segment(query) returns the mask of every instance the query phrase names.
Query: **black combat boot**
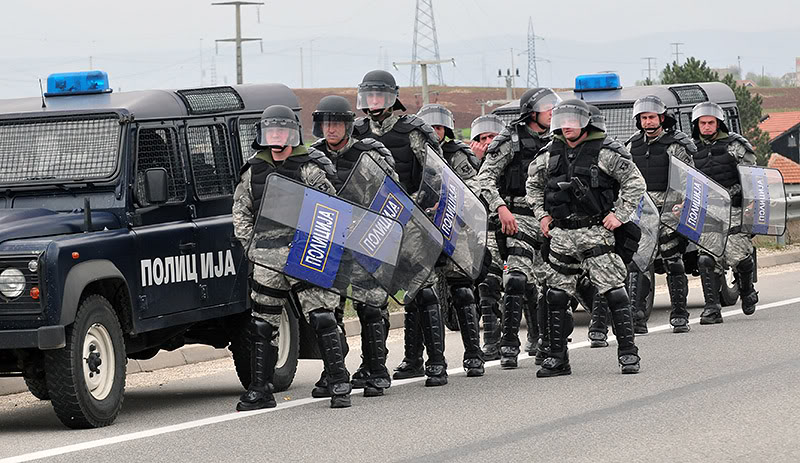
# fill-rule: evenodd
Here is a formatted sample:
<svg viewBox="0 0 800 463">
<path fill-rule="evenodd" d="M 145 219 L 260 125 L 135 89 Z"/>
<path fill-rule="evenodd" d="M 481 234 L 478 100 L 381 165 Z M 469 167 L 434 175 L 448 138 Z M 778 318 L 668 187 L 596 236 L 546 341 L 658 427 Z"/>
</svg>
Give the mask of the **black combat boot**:
<svg viewBox="0 0 800 463">
<path fill-rule="evenodd" d="M 704 310 L 701 314 L 700 321 L 700 325 L 723 323 L 719 298 L 720 296 L 720 276 L 715 271 L 715 267 L 716 263 L 713 257 L 702 253 L 697 259 L 705 302 Z"/>
<path fill-rule="evenodd" d="M 651 308 L 647 303 L 650 287 L 650 282 L 646 274 L 640 271 L 632 265 L 628 275 L 627 286 L 627 291 L 632 309 L 635 334 L 648 334 L 647 323 L 649 319 Z"/>
<path fill-rule="evenodd" d="M 676 260 L 667 262 L 666 267 L 668 273 L 666 277 L 672 309 L 670 315 L 670 322 L 674 333 L 684 333 L 690 330 L 688 322 L 689 314 L 687 308 L 688 281 L 682 259 L 678 256 Z"/>
<path fill-rule="evenodd" d="M 309 321 L 316 335 L 326 374 L 328 386 L 331 398 L 330 408 L 346 408 L 351 406 L 350 394 L 352 387 L 350 383 L 350 376 L 345 366 L 345 350 L 340 329 L 332 312 L 325 310 L 314 310 L 309 313 Z"/>
<path fill-rule="evenodd" d="M 468 377 L 484 376 L 484 362 L 480 345 L 480 338 L 478 326 L 477 309 L 474 298 L 474 293 L 470 287 L 466 286 L 462 287 L 453 287 L 451 291 L 464 347 L 463 366 Z"/>
<path fill-rule="evenodd" d="M 591 317 L 588 332 L 588 338 L 590 342 L 590 348 L 603 348 L 608 346 L 607 335 L 608 337 L 608 307 L 605 298 L 601 297 L 596 297 L 593 301 L 593 305 L 591 311 Z"/>
<path fill-rule="evenodd" d="M 483 356 L 486 361 L 499 359 L 500 355 L 501 315 L 498 302 L 499 294 L 499 290 L 497 280 L 493 278 L 488 278 L 479 285 L 480 307 L 483 324 Z"/>
<path fill-rule="evenodd" d="M 415 298 L 414 303 L 418 307 L 425 346 L 428 356 L 425 368 L 426 381 L 424 386 L 441 386 L 448 383 L 447 366 L 444 355 L 444 325 L 437 296 L 431 287 L 419 291 Z"/>
<path fill-rule="evenodd" d="M 618 345 L 618 359 L 622 374 L 634 374 L 639 372 L 640 368 L 640 358 L 638 354 L 638 349 L 634 343 L 633 317 L 631 312 L 630 303 L 625 288 L 619 287 L 608 291 L 605 296 L 611 316 Z"/>
<path fill-rule="evenodd" d="M 500 345 L 501 357 L 500 362 L 501 368 L 508 369 L 517 368 L 520 343 L 518 333 L 525 301 L 526 276 L 520 272 L 515 271 L 506 275 L 505 288 L 505 293 L 503 299 L 504 310 L 503 323 L 503 330 Z"/>
<path fill-rule="evenodd" d="M 569 363 L 567 346 L 568 328 L 566 319 L 569 308 L 570 297 L 565 291 L 553 288 L 549 288 L 547 294 L 547 303 L 549 311 L 549 327 L 550 349 L 549 356 L 542 362 L 541 369 L 537 371 L 536 376 L 542 378 L 565 375 L 571 375 L 571 368 Z"/>
<path fill-rule="evenodd" d="M 526 303 L 523 312 L 527 327 L 527 334 L 524 349 L 531 357 L 536 355 L 539 338 L 539 333 L 536 314 L 537 312 L 538 292 L 536 286 L 532 284 L 528 284 L 526 290 Z"/>
<path fill-rule="evenodd" d="M 272 345 L 273 327 L 265 321 L 257 318 L 253 318 L 250 325 L 251 333 L 251 383 L 247 391 L 240 397 L 240 401 L 236 407 L 236 411 L 249 411 L 276 407 L 276 402 L 272 393 L 272 386 L 271 382 L 273 378 L 278 355 L 278 348 Z"/>
<path fill-rule="evenodd" d="M 745 315 L 751 315 L 755 313 L 758 300 L 758 293 L 755 289 L 753 283 L 755 266 L 752 255 L 739 262 L 737 269 L 741 301 L 742 310 Z"/>
<path fill-rule="evenodd" d="M 367 366 L 364 377 L 364 397 L 371 397 L 382 396 L 386 388 L 390 387 L 391 379 L 386 364 L 385 322 L 383 318 L 381 309 L 366 304 L 363 308 L 362 325 L 362 334 L 363 358 Z"/>
<path fill-rule="evenodd" d="M 541 365 L 544 360 L 549 356 L 550 348 L 549 325 L 548 327 L 549 311 L 547 301 L 547 294 L 548 290 L 547 286 L 543 286 L 538 298 L 536 315 L 538 330 L 540 334 L 540 339 L 537 348 L 536 356 L 534 361 L 536 365 Z"/>
<path fill-rule="evenodd" d="M 392 378 L 397 380 L 424 376 L 424 364 L 422 356 L 423 352 L 423 341 L 420 320 L 419 308 L 413 301 L 405 307 L 404 322 L 404 357 L 402 361 L 395 369 Z"/>
</svg>

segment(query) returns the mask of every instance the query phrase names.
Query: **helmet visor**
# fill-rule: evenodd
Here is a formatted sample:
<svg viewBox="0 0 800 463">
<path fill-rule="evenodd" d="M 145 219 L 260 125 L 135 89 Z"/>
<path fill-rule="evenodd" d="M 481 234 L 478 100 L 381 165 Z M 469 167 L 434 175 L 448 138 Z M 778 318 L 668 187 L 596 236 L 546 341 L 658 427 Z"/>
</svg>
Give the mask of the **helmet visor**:
<svg viewBox="0 0 800 463">
<path fill-rule="evenodd" d="M 320 138 L 326 138 L 329 142 L 336 143 L 351 136 L 353 132 L 353 115 L 330 113 L 313 113 L 313 123 L 312 132 L 315 137 Z"/>
<path fill-rule="evenodd" d="M 534 94 L 535 101 L 532 106 L 532 112 L 546 112 L 552 110 L 556 105 L 563 100 L 556 94 L 551 91 L 548 93 L 538 98 Z"/>
<path fill-rule="evenodd" d="M 365 87 L 360 87 L 358 91 L 356 108 L 360 110 L 378 110 L 392 108 L 397 98 L 396 90 L 389 90 L 385 88 Z"/>
<path fill-rule="evenodd" d="M 634 104 L 633 110 L 634 118 L 641 114 L 646 113 L 664 114 L 666 111 L 666 107 L 662 101 L 654 97 L 645 97 L 637 100 Z"/>
<path fill-rule="evenodd" d="M 502 120 L 497 117 L 487 116 L 482 116 L 474 120 L 471 127 L 471 139 L 477 141 L 479 137 L 482 133 L 491 133 L 498 134 L 505 128 Z"/>
<path fill-rule="evenodd" d="M 296 122 L 285 119 L 271 118 L 272 119 L 262 120 L 260 124 L 260 137 L 259 144 L 272 148 L 282 148 L 288 146 L 297 147 L 300 143 L 300 137 L 299 126 Z"/>
<path fill-rule="evenodd" d="M 700 103 L 693 108 L 692 113 L 692 122 L 694 122 L 698 119 L 703 116 L 712 116 L 718 119 L 719 121 L 724 122 L 725 118 L 721 107 L 716 104 L 712 103 Z"/>
<path fill-rule="evenodd" d="M 436 125 L 443 126 L 450 129 L 454 129 L 454 123 L 452 113 L 444 107 L 438 106 L 429 106 L 427 107 L 423 107 L 417 114 L 417 116 L 424 120 L 428 125 L 432 126 Z"/>
<path fill-rule="evenodd" d="M 588 125 L 590 118 L 590 114 L 586 109 L 579 106 L 570 104 L 564 105 L 563 104 L 554 109 L 551 124 L 551 130 L 553 131 L 567 128 L 580 129 L 584 128 Z"/>
</svg>

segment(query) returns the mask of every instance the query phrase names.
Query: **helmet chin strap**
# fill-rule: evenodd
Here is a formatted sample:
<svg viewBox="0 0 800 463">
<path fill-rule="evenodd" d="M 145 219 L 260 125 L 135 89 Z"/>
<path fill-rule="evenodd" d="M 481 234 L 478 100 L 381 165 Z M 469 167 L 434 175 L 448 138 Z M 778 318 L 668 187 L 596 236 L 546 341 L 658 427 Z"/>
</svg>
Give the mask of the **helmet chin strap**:
<svg viewBox="0 0 800 463">
<path fill-rule="evenodd" d="M 663 127 L 661 123 L 659 123 L 659 125 L 653 128 L 645 128 L 644 130 L 649 134 L 653 134 Z"/>
</svg>

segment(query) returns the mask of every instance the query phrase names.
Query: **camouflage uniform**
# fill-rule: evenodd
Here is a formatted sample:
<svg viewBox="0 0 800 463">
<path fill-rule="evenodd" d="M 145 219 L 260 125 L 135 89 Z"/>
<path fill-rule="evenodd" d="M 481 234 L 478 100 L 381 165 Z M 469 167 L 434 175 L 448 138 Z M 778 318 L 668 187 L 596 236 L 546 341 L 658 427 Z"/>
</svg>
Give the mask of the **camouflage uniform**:
<svg viewBox="0 0 800 463">
<path fill-rule="evenodd" d="M 552 214 L 555 207 L 569 208 L 566 219 L 556 219 L 550 227 L 549 262 L 553 270 L 548 277 L 549 328 L 551 351 L 537 376 L 549 376 L 548 370 L 569 374 L 566 340 L 567 336 L 565 322 L 570 298 L 575 296 L 578 276 L 585 271 L 600 296 L 605 297 L 611 312 L 619 347 L 618 354 L 624 373 L 626 365 L 635 365 L 638 372 L 638 350 L 634 344 L 630 306 L 624 287 L 627 270 L 625 263 L 613 250 L 616 235 L 599 223 L 610 208 L 621 221 L 630 216 L 646 189 L 644 180 L 622 145 L 617 143 L 612 150 L 606 142 L 605 132 L 589 131 L 586 139 L 574 148 L 569 148 L 562 135 L 556 135 L 554 142 L 530 166 L 527 182 L 528 201 L 538 222 Z M 575 196 L 574 186 L 566 199 L 560 195 L 552 177 L 564 175 L 566 179 L 579 178 L 579 166 L 585 172 L 592 171 L 592 181 L 584 174 L 583 183 L 588 186 L 598 180 L 597 190 L 591 185 L 590 194 L 601 200 L 600 209 L 609 208 L 592 218 L 587 212 L 587 208 Z M 607 194 L 614 190 L 617 199 L 611 205 Z M 574 168 L 574 174 L 563 174 Z"/>
<path fill-rule="evenodd" d="M 516 297 L 522 293 L 526 302 L 521 311 L 525 316 L 528 329 L 526 349 L 530 355 L 534 355 L 539 334 L 536 308 L 539 295 L 544 291 L 537 291 L 537 287 L 543 288 L 549 269 L 542 260 L 540 248 L 544 238 L 530 208 L 525 199 L 524 190 L 527 171 L 523 164 L 520 172 L 510 168 L 530 160 L 549 140 L 546 135 L 535 132 L 525 123 L 506 127 L 493 141 L 488 148 L 478 176 L 482 196 L 487 203 L 497 227 L 496 236 L 498 251 L 505 240 L 505 248 L 511 251 L 506 259 L 503 286 L 505 293 L 503 304 L 503 331 L 500 343 L 501 363 L 508 367 L 515 367 L 520 344 L 518 334 L 521 315 L 516 309 Z M 501 206 L 506 206 L 516 219 L 519 231 L 513 236 L 502 236 L 498 219 L 494 215 Z M 516 183 L 516 196 L 508 195 L 507 186 L 511 183 Z M 482 312 L 487 315 L 488 303 L 482 303 Z M 509 179 L 513 174 L 520 178 Z M 522 161 L 522 155 L 528 156 Z"/>
</svg>

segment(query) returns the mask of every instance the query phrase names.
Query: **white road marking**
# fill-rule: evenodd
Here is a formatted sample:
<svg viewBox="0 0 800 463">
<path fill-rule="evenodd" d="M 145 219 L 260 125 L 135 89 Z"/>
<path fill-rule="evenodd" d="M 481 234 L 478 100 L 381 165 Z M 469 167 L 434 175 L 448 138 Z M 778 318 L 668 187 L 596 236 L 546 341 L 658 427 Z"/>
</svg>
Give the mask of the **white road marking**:
<svg viewBox="0 0 800 463">
<path fill-rule="evenodd" d="M 267 413 L 271 413 L 312 403 L 328 400 L 327 398 L 306 398 L 280 404 L 276 408 L 259 410 L 250 412 L 239 412 L 226 414 L 132 433 L 49 449 L 1 459 L 0 463 L 13 463 L 24 462 L 66 454 L 166 434 L 249 417 Z M 800 297 L 766 304 L 757 307 L 758 311 L 800 303 Z M 425 377 L 393 381 L 393 386 L 415 383 L 424 381 Z M 653 333 L 671 330 L 671 325 L 665 324 L 650 328 L 648 332 Z M 722 312 L 723 318 L 743 314 L 740 308 Z M 590 346 L 588 341 L 570 343 L 570 349 L 584 348 Z M 453 368 L 447 371 L 449 375 L 463 374 L 463 368 Z M 499 366 L 500 360 L 486 362 L 486 367 Z M 688 320 L 690 325 L 699 324 L 699 317 Z M 530 360 L 535 357 L 521 356 L 520 361 Z M 615 341 L 615 336 L 609 335 L 608 342 Z"/>
</svg>

